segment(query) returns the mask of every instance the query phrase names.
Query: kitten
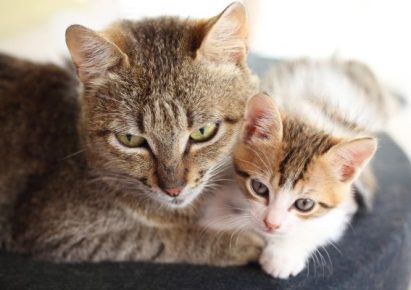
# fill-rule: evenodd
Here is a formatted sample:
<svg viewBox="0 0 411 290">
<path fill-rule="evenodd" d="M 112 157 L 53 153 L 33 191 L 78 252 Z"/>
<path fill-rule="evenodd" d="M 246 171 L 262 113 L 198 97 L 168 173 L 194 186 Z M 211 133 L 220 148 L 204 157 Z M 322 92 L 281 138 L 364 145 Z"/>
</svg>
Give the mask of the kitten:
<svg viewBox="0 0 411 290">
<path fill-rule="evenodd" d="M 386 102 L 384 92 L 370 71 L 362 64 L 351 62 L 347 63 L 298 61 L 286 63 L 274 68 L 263 84 L 264 88 L 277 97 L 276 102 L 269 96 L 262 94 L 252 97 L 247 104 L 244 124 L 233 157 L 240 188 L 244 195 L 233 192 L 224 196 L 219 202 L 215 201 L 211 213 L 207 213 L 208 221 L 213 218 L 215 227 L 221 229 L 233 226 L 245 227 L 250 225 L 267 239 L 267 245 L 262 254 L 260 262 L 264 270 L 273 277 L 286 278 L 296 275 L 303 270 L 312 254 L 320 248 L 330 243 L 336 242 L 343 234 L 357 208 L 352 188 L 353 183 L 357 181 L 376 151 L 377 142 L 372 133 Z M 367 187 L 368 200 L 370 204 L 373 187 Z M 217 217 L 224 217 L 218 226 Z"/>
<path fill-rule="evenodd" d="M 38 73 L 19 83 L 31 71 L 21 72 L 15 80 L 8 79 L 8 73 L 16 70 L 16 61 L 0 61 L 2 82 L 10 83 L 0 93 L 0 103 L 14 102 L 0 127 L 0 133 L 7 138 L 0 146 L 1 155 L 9 155 L 2 167 L 9 168 L 10 174 L 2 170 L 0 176 L 2 195 L 7 200 L 12 193 L 15 197 L 10 215 L 7 247 L 11 250 L 55 261 L 146 260 L 160 262 L 183 262 L 219 265 L 239 265 L 258 259 L 264 242 L 254 235 L 245 234 L 240 236 L 237 243 L 229 248 L 230 231 L 216 240 L 216 231 L 203 231 L 196 223 L 200 208 L 207 197 L 203 192 L 228 159 L 238 135 L 247 98 L 256 92 L 257 80 L 250 72 L 246 64 L 246 46 L 247 28 L 244 6 L 235 2 L 217 16 L 207 20 L 183 20 L 171 17 L 148 19 L 136 22 L 121 21 L 98 33 L 77 24 L 67 28 L 66 40 L 82 86 L 81 97 L 76 101 L 65 89 L 68 84 L 60 75 L 67 75 L 61 69 L 38 65 Z M 26 174 L 23 169 L 38 158 L 46 160 L 38 172 L 36 168 Z M 66 109 L 74 112 L 65 117 L 64 104 L 74 103 Z M 5 190 L 3 184 L 11 184 L 16 187 Z M 19 163 L 21 152 L 29 152 Z M 26 63 L 22 66 L 37 68 L 32 64 Z M 25 110 L 29 103 L 33 110 Z M 73 131 L 77 122 L 78 132 Z"/>
</svg>

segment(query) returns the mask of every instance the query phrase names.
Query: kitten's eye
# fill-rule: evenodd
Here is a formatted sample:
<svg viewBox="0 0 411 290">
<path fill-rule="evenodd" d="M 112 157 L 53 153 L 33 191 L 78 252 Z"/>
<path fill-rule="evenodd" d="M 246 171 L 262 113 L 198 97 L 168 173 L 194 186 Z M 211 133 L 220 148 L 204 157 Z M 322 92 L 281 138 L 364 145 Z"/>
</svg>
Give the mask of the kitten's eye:
<svg viewBox="0 0 411 290">
<path fill-rule="evenodd" d="M 145 138 L 141 137 L 141 136 L 129 134 L 127 133 L 117 133 L 116 136 L 117 140 L 123 145 L 127 147 L 133 148 L 140 147 L 145 143 Z"/>
<path fill-rule="evenodd" d="M 313 209 L 315 205 L 315 203 L 312 199 L 306 198 L 300 198 L 302 199 L 297 199 L 294 204 L 295 208 L 300 211 L 303 212 L 307 212 Z"/>
<path fill-rule="evenodd" d="M 269 190 L 267 186 L 261 182 L 255 179 L 252 179 L 251 182 L 251 186 L 254 192 L 258 195 L 263 197 L 267 197 L 269 193 Z"/>
<path fill-rule="evenodd" d="M 202 127 L 195 130 L 191 133 L 190 137 L 193 141 L 198 142 L 204 142 L 209 140 L 213 137 L 214 137 L 217 131 L 218 127 L 218 123 L 209 123 L 207 124 L 206 124 Z"/>
</svg>

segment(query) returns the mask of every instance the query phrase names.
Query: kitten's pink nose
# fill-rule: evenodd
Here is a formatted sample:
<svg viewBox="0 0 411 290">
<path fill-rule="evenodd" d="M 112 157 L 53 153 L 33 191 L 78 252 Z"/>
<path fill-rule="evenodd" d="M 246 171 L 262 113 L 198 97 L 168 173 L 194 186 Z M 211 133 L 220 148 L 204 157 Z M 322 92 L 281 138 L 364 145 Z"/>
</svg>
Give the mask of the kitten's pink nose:
<svg viewBox="0 0 411 290">
<path fill-rule="evenodd" d="M 174 187 L 172 188 L 165 188 L 164 191 L 169 195 L 172 197 L 175 197 L 179 195 L 183 189 L 183 187 Z"/>
<path fill-rule="evenodd" d="M 264 220 L 264 223 L 266 227 L 266 229 L 270 232 L 277 229 L 282 225 L 279 224 L 271 223 L 266 217 Z"/>
</svg>

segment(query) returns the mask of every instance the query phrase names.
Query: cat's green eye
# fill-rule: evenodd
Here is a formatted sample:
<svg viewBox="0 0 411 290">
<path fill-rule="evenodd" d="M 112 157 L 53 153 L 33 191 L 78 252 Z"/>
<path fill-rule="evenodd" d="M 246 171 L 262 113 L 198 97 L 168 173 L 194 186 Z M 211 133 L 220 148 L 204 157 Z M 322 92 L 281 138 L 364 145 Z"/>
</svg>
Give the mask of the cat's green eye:
<svg viewBox="0 0 411 290">
<path fill-rule="evenodd" d="M 142 137 L 137 135 L 133 135 L 128 133 L 117 133 L 116 136 L 117 140 L 124 146 L 132 148 L 141 147 L 145 142 L 145 138 Z"/>
<path fill-rule="evenodd" d="M 218 128 L 218 124 L 216 123 L 208 123 L 204 125 L 204 126 L 193 131 L 190 135 L 191 140 L 195 141 L 196 142 L 204 142 L 209 140 L 213 137 L 214 137 L 216 133 Z"/>
<path fill-rule="evenodd" d="M 302 199 L 297 199 L 294 204 L 295 208 L 300 211 L 303 212 L 308 212 L 313 209 L 315 205 L 315 201 L 311 200 L 313 199 L 305 198 L 300 198 Z"/>
<path fill-rule="evenodd" d="M 256 179 L 252 179 L 251 182 L 251 187 L 254 192 L 258 195 L 262 197 L 267 197 L 269 194 L 269 190 L 267 186 L 258 180 Z"/>
</svg>

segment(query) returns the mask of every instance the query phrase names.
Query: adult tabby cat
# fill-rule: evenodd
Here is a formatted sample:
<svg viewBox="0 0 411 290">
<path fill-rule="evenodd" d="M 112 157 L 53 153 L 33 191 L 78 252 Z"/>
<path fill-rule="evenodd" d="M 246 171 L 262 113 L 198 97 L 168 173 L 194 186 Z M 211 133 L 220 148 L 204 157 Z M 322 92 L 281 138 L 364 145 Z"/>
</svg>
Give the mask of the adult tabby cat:
<svg viewBox="0 0 411 290">
<path fill-rule="evenodd" d="M 207 20 L 183 20 L 176 18 L 158 18 L 139 21 L 121 21 L 99 33 L 78 25 L 68 27 L 66 34 L 67 44 L 83 88 L 79 100 L 73 89 L 73 78 L 57 67 L 27 63 L 4 56 L 0 56 L 0 132 L 2 136 L 0 143 L 0 194 L 3 211 L 1 235 L 8 249 L 55 261 L 147 260 L 162 262 L 183 262 L 219 265 L 237 265 L 258 259 L 264 241 L 253 235 L 240 235 L 237 243 L 229 245 L 231 233 L 225 233 L 217 239 L 215 232 L 204 230 L 195 225 L 201 205 L 206 198 L 202 193 L 222 165 L 227 161 L 237 136 L 247 98 L 255 92 L 257 81 L 246 66 L 246 47 L 247 27 L 244 6 L 235 2 L 217 16 Z"/>
<path fill-rule="evenodd" d="M 203 222 L 219 229 L 226 227 L 252 228 L 266 237 L 267 243 L 260 260 L 263 269 L 274 277 L 285 278 L 296 275 L 306 267 L 309 259 L 320 248 L 340 239 L 357 208 L 351 185 L 356 184 L 366 203 L 370 207 L 375 186 L 367 164 L 376 152 L 377 141 L 372 134 L 386 113 L 388 98 L 385 91 L 373 74 L 366 66 L 356 62 L 322 61 L 301 60 L 286 62 L 273 68 L 263 83 L 263 88 L 274 96 L 260 94 L 252 97 L 247 104 L 243 128 L 233 156 L 240 187 L 236 193 L 234 188 L 219 199 L 214 199 Z"/>
</svg>

